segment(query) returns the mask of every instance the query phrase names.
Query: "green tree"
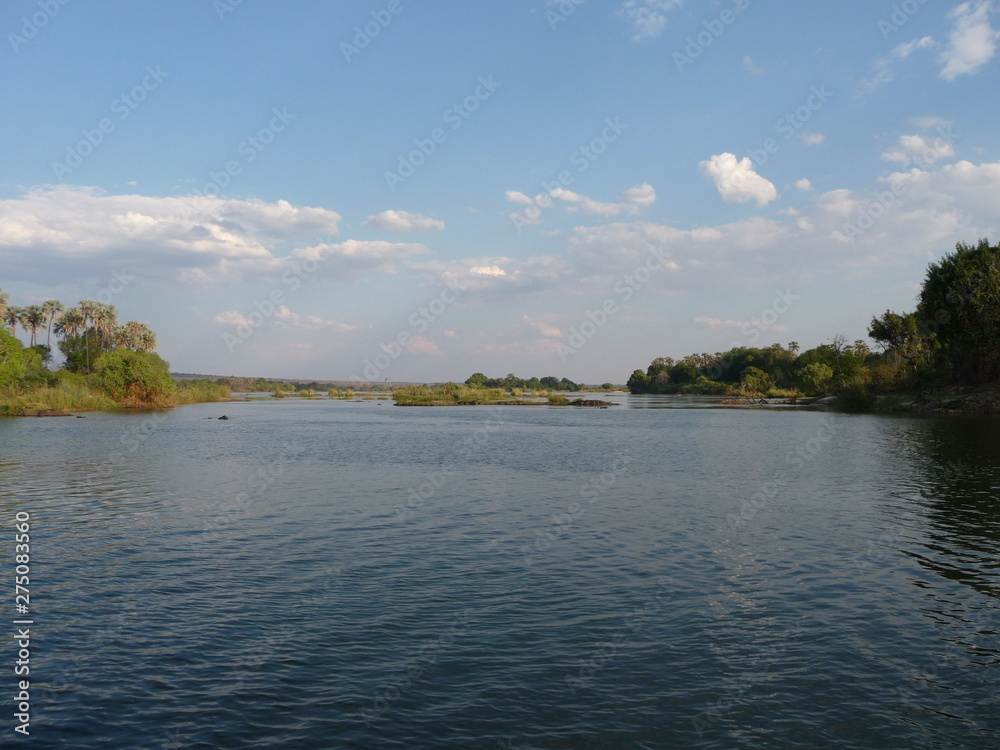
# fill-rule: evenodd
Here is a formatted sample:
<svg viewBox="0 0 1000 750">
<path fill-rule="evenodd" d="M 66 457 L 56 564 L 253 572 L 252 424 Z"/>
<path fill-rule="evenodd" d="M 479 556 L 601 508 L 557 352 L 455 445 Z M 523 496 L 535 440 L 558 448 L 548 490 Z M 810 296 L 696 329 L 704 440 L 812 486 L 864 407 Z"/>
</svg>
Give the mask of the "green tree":
<svg viewBox="0 0 1000 750">
<path fill-rule="evenodd" d="M 626 383 L 628 390 L 632 393 L 649 393 L 650 381 L 649 377 L 646 372 L 636 368 Z"/>
<path fill-rule="evenodd" d="M 167 404 L 170 395 L 175 388 L 175 383 L 170 375 L 168 363 L 155 354 L 131 351 L 126 349 L 119 349 L 100 354 L 94 365 L 97 386 L 113 399 L 122 404 L 133 406 L 159 406 Z"/>
<path fill-rule="evenodd" d="M 86 374 L 90 375 L 91 369 L 90 363 L 96 361 L 104 351 L 102 342 L 98 333 L 92 329 L 88 329 L 79 335 L 71 336 L 67 335 L 57 344 L 65 360 L 63 367 L 70 372 Z"/>
<path fill-rule="evenodd" d="M 65 309 L 62 303 L 57 300 L 46 300 L 41 307 L 47 321 L 47 339 L 46 346 L 51 349 L 51 336 L 53 325 L 56 319 Z"/>
<path fill-rule="evenodd" d="M 804 390 L 811 395 L 818 395 L 822 393 L 833 377 L 834 373 L 833 367 L 827 364 L 814 362 L 805 366 L 799 373 L 799 378 Z"/>
<path fill-rule="evenodd" d="M 114 344 L 119 347 L 141 352 L 152 352 L 156 346 L 156 335 L 146 324 L 135 321 L 130 321 L 125 324 L 116 328 L 113 333 Z M 314 382 L 309 386 L 316 386 L 312 389 L 318 389 L 318 385 Z"/>
<path fill-rule="evenodd" d="M 741 387 L 745 390 L 753 391 L 766 394 L 774 385 L 774 379 L 766 372 L 758 367 L 750 366 L 743 373 L 741 381 Z"/>
<path fill-rule="evenodd" d="M 25 331 L 30 333 L 30 342 L 29 346 L 34 346 L 37 342 L 37 332 L 39 328 L 43 326 L 46 318 L 42 306 L 36 305 L 31 305 L 21 309 L 20 322 Z"/>
<path fill-rule="evenodd" d="M 21 311 L 19 307 L 7 305 L 3 315 L 3 323 L 10 326 L 10 334 L 16 336 L 16 327 L 20 321 Z"/>
<path fill-rule="evenodd" d="M 911 313 L 900 315 L 887 309 L 881 317 L 873 317 L 868 330 L 869 337 L 880 345 L 883 351 L 892 353 L 909 364 L 915 364 L 925 348 L 925 341 L 916 316 Z"/>
<path fill-rule="evenodd" d="M 0 327 L 0 387 L 15 385 L 24 379 L 32 360 L 32 355 L 15 336 Z"/>
<path fill-rule="evenodd" d="M 990 246 L 988 240 L 982 238 L 976 246 L 958 243 L 955 251 L 929 266 L 920 295 L 915 317 L 930 344 L 936 366 L 956 380 L 972 384 L 990 382 L 1000 379 L 1000 245 Z"/>
<path fill-rule="evenodd" d="M 465 382 L 466 385 L 472 388 L 484 388 L 488 379 L 486 375 L 480 372 L 477 372 L 470 376 Z"/>
</svg>

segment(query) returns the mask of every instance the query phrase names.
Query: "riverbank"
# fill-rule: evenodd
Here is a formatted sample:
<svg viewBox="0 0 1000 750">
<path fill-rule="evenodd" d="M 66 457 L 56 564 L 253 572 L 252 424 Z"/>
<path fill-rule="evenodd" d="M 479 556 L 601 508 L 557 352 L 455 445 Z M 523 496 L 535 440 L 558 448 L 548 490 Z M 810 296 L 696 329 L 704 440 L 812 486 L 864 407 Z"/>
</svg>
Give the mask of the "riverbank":
<svg viewBox="0 0 1000 750">
<path fill-rule="evenodd" d="M 46 386 L 24 389 L 9 388 L 0 390 L 0 417 L 47 417 L 70 416 L 80 412 L 111 411 L 161 410 L 188 404 L 231 401 L 231 391 L 226 387 L 203 383 L 181 384 L 162 402 L 152 403 L 122 402 L 116 401 L 100 390 L 82 384 L 64 382 L 54 387 Z"/>
<path fill-rule="evenodd" d="M 878 412 L 949 413 L 989 415 L 1000 415 L 1000 384 L 983 387 L 953 387 L 915 392 L 902 392 L 875 395 L 871 411 Z"/>
</svg>

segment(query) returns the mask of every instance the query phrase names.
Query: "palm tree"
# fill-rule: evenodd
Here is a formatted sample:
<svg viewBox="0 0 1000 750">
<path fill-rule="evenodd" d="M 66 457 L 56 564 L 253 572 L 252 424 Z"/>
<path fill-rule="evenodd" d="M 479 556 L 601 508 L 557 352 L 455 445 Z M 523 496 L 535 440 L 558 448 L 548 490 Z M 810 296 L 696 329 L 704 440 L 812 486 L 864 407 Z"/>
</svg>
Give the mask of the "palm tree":
<svg viewBox="0 0 1000 750">
<path fill-rule="evenodd" d="M 154 331 L 144 324 L 139 325 L 143 328 L 139 333 L 138 350 L 142 352 L 149 353 L 153 352 L 157 346 L 157 339 Z"/>
<path fill-rule="evenodd" d="M 114 332 L 113 337 L 115 346 L 121 348 L 135 350 L 138 341 L 136 328 L 139 324 L 134 321 L 130 321 L 122 325 L 117 327 Z"/>
<path fill-rule="evenodd" d="M 85 330 L 90 327 L 94 319 L 96 313 L 101 303 L 93 300 L 83 300 L 78 303 L 77 309 L 79 309 L 83 317 L 84 322 L 83 326 Z"/>
<path fill-rule="evenodd" d="M 43 313 L 47 316 L 48 320 L 47 329 L 47 346 L 51 347 L 51 336 L 53 324 L 57 316 L 63 313 L 65 308 L 62 303 L 56 300 L 48 300 L 43 303 L 42 308 Z"/>
<path fill-rule="evenodd" d="M 0 289 L 0 320 L 5 320 L 9 301 L 9 295 Z"/>
<path fill-rule="evenodd" d="M 82 332 L 84 348 L 86 356 L 87 374 L 91 374 L 89 357 L 90 347 L 87 340 L 88 336 L 88 332 L 98 313 L 101 303 L 93 300 L 82 300 L 77 304 L 83 319 L 83 328 Z"/>
<path fill-rule="evenodd" d="M 86 328 L 86 320 L 82 311 L 79 307 L 74 307 L 66 310 L 55 325 L 55 330 L 57 334 L 65 336 L 79 336 Z"/>
<path fill-rule="evenodd" d="M 7 305 L 3 318 L 3 323 L 10 326 L 11 333 L 16 336 L 16 327 L 20 320 L 21 310 L 19 307 Z"/>
<path fill-rule="evenodd" d="M 19 317 L 21 324 L 25 331 L 30 333 L 30 342 L 29 346 L 35 346 L 36 342 L 37 330 L 44 324 L 45 316 L 42 311 L 42 307 L 38 305 L 30 305 L 22 309 Z"/>
<path fill-rule="evenodd" d="M 112 339 L 114 332 L 117 327 L 117 309 L 113 306 L 108 304 L 98 303 L 93 315 L 93 326 L 100 336 L 102 342 L 103 348 L 109 349 L 113 346 Z"/>
<path fill-rule="evenodd" d="M 37 345 L 37 334 L 39 329 L 45 325 L 46 313 L 41 305 L 30 305 L 28 309 L 29 324 L 31 328 L 32 346 Z"/>
<path fill-rule="evenodd" d="M 117 346 L 139 352 L 152 352 L 156 346 L 156 335 L 146 324 L 135 321 L 130 321 L 114 330 L 114 339 Z"/>
</svg>

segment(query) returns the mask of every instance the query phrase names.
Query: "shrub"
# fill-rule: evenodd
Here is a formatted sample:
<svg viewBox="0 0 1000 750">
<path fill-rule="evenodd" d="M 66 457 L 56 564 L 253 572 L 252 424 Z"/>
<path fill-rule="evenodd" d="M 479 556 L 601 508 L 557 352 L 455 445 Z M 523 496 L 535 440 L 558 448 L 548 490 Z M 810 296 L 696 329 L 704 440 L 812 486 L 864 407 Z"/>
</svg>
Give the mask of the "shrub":
<svg viewBox="0 0 1000 750">
<path fill-rule="evenodd" d="M 119 349 L 101 354 L 94 366 L 96 385 L 106 394 L 120 404 L 128 406 L 165 406 L 169 404 L 169 398 L 176 386 L 170 375 L 168 363 L 155 354 Z"/>
</svg>

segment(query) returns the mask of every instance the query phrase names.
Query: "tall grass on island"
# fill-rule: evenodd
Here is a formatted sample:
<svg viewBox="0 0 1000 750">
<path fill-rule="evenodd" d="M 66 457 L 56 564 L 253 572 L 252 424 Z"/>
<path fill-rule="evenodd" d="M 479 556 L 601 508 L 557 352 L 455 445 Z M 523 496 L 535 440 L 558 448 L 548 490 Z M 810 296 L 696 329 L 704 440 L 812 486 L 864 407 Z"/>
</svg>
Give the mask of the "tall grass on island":
<svg viewBox="0 0 1000 750">
<path fill-rule="evenodd" d="M 71 412 L 120 409 L 117 403 L 101 391 L 90 389 L 84 384 L 63 381 L 53 386 L 43 385 L 26 389 L 7 387 L 0 390 L 0 416 L 30 415 L 49 412 Z"/>
<path fill-rule="evenodd" d="M 227 386 L 208 379 L 188 381 L 174 381 L 178 384 L 171 398 L 172 406 L 198 403 L 209 403 L 229 400 L 232 396 L 231 389 Z"/>
<path fill-rule="evenodd" d="M 86 378 L 68 373 L 54 373 L 50 383 L 9 385 L 0 389 L 0 416 L 30 416 L 92 411 L 109 411 L 131 409 L 166 409 L 187 404 L 226 401 L 232 396 L 229 388 L 211 381 L 181 381 L 169 392 L 150 399 L 133 389 L 121 398 L 113 398 L 105 389 L 88 384 Z"/>
<path fill-rule="evenodd" d="M 436 386 L 425 385 L 404 387 L 393 390 L 392 397 L 399 406 L 493 405 L 562 404 L 570 403 L 565 396 L 548 390 L 526 391 L 517 387 L 508 389 L 500 387 L 474 387 L 452 383 Z"/>
</svg>

